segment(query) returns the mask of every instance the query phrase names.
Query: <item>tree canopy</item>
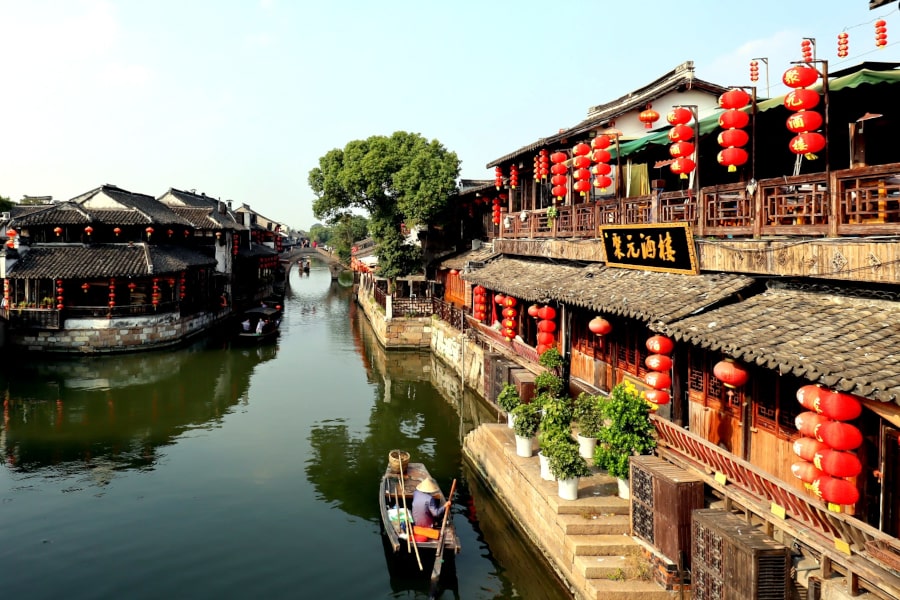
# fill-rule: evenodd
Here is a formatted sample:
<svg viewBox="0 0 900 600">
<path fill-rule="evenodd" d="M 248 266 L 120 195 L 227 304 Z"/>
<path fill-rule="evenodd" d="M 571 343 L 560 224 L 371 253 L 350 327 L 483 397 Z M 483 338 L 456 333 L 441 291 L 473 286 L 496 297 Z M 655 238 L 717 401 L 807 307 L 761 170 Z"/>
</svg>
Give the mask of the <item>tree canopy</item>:
<svg viewBox="0 0 900 600">
<path fill-rule="evenodd" d="M 460 169 L 460 161 L 455 153 L 449 151 L 436 140 L 428 140 L 418 134 L 399 131 L 389 136 L 373 136 L 365 140 L 350 141 L 343 149 L 331 150 L 319 159 L 319 166 L 310 171 L 308 181 L 316 197 L 313 206 L 314 216 L 336 226 L 355 211 L 364 210 L 370 217 L 368 229 L 378 247 L 379 273 L 390 279 L 414 272 L 421 266 L 421 249 L 406 238 L 402 231 L 404 225 L 410 230 L 433 223 L 457 193 L 456 183 Z"/>
</svg>

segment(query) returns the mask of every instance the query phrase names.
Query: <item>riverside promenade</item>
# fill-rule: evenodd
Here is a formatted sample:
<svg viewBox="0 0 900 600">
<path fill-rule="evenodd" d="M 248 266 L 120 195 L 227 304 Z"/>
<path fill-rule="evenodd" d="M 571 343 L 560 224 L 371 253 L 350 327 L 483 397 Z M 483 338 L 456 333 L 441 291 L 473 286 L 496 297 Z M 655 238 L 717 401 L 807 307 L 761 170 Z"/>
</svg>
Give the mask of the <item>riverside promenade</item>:
<svg viewBox="0 0 900 600">
<path fill-rule="evenodd" d="M 630 503 L 617 496 L 617 481 L 601 471 L 579 481 L 578 500 L 559 499 L 556 482 L 542 479 L 536 448 L 533 457 L 527 458 L 517 456 L 514 433 L 505 423 L 480 425 L 465 437 L 463 451 L 468 462 L 509 510 L 519 527 L 543 553 L 548 561 L 578 600 L 671 600 L 691 597 L 689 590 L 667 590 L 653 580 L 663 578 L 668 574 L 654 572 L 648 549 L 630 536 Z"/>
</svg>

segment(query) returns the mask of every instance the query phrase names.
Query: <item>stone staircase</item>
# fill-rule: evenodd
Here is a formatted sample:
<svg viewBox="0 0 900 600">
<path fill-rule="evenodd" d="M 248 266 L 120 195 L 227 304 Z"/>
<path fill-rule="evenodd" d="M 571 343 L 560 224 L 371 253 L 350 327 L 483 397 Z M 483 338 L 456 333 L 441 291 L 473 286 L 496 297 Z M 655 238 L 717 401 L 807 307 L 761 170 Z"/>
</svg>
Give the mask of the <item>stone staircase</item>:
<svg viewBox="0 0 900 600">
<path fill-rule="evenodd" d="M 529 458 L 517 457 L 513 431 L 504 424 L 484 424 L 469 433 L 465 439 L 464 451 L 470 462 L 508 508 L 522 530 L 541 550 L 560 576 L 568 583 L 576 598 L 596 600 L 669 600 L 680 597 L 680 592 L 667 591 L 651 580 L 650 564 L 644 557 L 643 546 L 630 536 L 629 501 L 617 497 L 617 484 L 614 478 L 599 472 L 580 480 L 577 500 L 564 500 L 558 497 L 556 482 L 542 479 L 537 454 Z"/>
</svg>

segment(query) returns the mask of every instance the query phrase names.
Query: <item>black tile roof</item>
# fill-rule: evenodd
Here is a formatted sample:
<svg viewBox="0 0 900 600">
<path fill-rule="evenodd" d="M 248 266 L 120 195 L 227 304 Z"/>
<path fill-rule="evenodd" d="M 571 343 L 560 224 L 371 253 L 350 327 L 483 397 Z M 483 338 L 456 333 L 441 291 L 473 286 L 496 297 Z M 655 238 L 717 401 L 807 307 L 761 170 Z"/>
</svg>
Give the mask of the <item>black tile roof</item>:
<svg viewBox="0 0 900 600">
<path fill-rule="evenodd" d="M 127 191 L 112 185 L 107 184 L 78 196 L 72 200 L 88 210 L 104 223 L 125 225 L 136 224 L 150 224 L 162 226 L 190 226 L 189 222 L 176 214 L 167 206 L 151 196 Z M 103 194 L 115 203 L 115 207 L 110 206 L 108 201 L 97 200 Z"/>
<path fill-rule="evenodd" d="M 466 268 L 467 264 L 475 262 L 476 263 L 488 262 L 499 255 L 493 250 L 493 244 L 483 244 L 480 248 L 468 250 L 447 258 L 441 261 L 440 267 L 446 269 L 456 269 L 460 271 Z"/>
<path fill-rule="evenodd" d="M 826 287 L 800 289 L 773 281 L 765 292 L 735 304 L 722 307 L 661 327 L 659 331 L 678 341 L 684 341 L 715 351 L 719 351 L 741 361 L 796 376 L 834 389 L 885 402 L 897 402 L 900 397 L 900 302 L 891 297 L 854 297 Z"/>
<path fill-rule="evenodd" d="M 220 207 L 226 207 L 225 203 L 215 198 L 202 194 L 170 188 L 167 193 L 160 197 L 159 201 L 170 208 L 176 214 L 192 223 L 195 228 L 203 230 L 246 230 L 244 226 L 237 222 L 230 210 L 220 211 Z"/>
<path fill-rule="evenodd" d="M 33 210 L 12 210 L 10 225 L 17 227 L 24 227 L 46 225 L 86 225 L 96 221 L 92 214 L 71 201 L 57 204 L 38 207 L 27 207 Z"/>
<path fill-rule="evenodd" d="M 7 269 L 7 278 L 14 279 L 114 277 L 137 276 L 177 272 L 192 267 L 216 265 L 215 259 L 192 249 L 174 246 L 149 246 L 145 244 L 49 244 L 35 246 L 20 254 L 20 258 Z"/>
<path fill-rule="evenodd" d="M 462 275 L 463 279 L 531 302 L 559 301 L 603 313 L 628 317 L 649 323 L 667 323 L 728 300 L 737 293 L 756 285 L 756 279 L 742 275 L 728 274 L 710 274 L 692 275 L 614 268 L 596 264 L 586 265 L 503 257 L 490 262 L 483 268 Z"/>
</svg>

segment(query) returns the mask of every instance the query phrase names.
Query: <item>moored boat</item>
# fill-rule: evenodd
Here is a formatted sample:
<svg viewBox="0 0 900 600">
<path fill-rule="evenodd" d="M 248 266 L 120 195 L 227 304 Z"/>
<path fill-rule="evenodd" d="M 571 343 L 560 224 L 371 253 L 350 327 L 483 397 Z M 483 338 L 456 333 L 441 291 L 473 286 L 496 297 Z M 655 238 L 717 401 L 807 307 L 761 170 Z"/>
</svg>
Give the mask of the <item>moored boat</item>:
<svg viewBox="0 0 900 600">
<path fill-rule="evenodd" d="M 417 564 L 421 562 L 420 570 L 423 574 L 434 575 L 435 559 L 440 563 L 453 563 L 455 555 L 459 553 L 461 548 L 449 510 L 446 511 L 447 518 L 434 523 L 434 527 L 422 527 L 412 523 L 414 536 L 412 540 L 407 540 L 406 514 L 412 522 L 412 503 L 414 491 L 423 482 L 432 479 L 424 464 L 407 462 L 404 471 L 389 465 L 381 480 L 379 502 L 384 535 L 396 559 Z M 442 504 L 446 504 L 446 498 L 439 488 L 433 495 Z"/>
</svg>

